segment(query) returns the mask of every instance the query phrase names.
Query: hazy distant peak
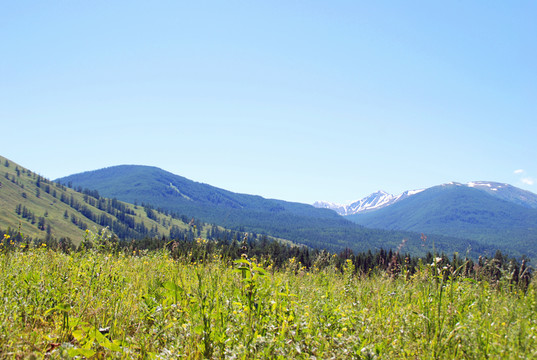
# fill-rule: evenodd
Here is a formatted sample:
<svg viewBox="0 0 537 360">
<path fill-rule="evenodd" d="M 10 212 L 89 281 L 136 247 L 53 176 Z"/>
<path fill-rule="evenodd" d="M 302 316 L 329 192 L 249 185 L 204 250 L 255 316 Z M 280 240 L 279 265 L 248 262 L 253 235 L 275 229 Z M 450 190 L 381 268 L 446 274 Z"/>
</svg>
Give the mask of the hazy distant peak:
<svg viewBox="0 0 537 360">
<path fill-rule="evenodd" d="M 378 210 L 396 203 L 419 193 L 427 189 L 419 189 L 417 190 L 409 190 L 397 195 L 393 195 L 381 190 L 375 192 L 359 200 L 354 201 L 348 204 L 339 204 L 326 201 L 318 201 L 312 205 L 319 208 L 326 208 L 331 209 L 344 216 L 371 211 Z M 537 208 L 537 195 L 531 192 L 516 187 L 509 184 L 489 181 L 472 181 L 467 183 L 453 182 L 445 183 L 438 186 L 443 187 L 451 187 L 451 186 L 472 188 L 484 191 L 497 198 L 530 208 Z"/>
<path fill-rule="evenodd" d="M 314 203 L 313 206 L 321 208 L 327 208 L 336 211 L 338 214 L 346 216 L 362 212 L 377 210 L 390 205 L 394 203 L 423 191 L 423 189 L 417 190 L 409 190 L 397 195 L 390 194 L 382 190 L 377 191 L 359 200 L 354 201 L 349 204 L 338 204 L 325 201 L 319 201 Z"/>
</svg>

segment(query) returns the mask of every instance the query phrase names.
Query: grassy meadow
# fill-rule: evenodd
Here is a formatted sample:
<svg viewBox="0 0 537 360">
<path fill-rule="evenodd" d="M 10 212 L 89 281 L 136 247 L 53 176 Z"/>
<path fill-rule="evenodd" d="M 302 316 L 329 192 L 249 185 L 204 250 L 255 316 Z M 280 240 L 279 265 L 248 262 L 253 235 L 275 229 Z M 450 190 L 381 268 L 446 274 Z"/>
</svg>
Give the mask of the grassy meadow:
<svg viewBox="0 0 537 360">
<path fill-rule="evenodd" d="M 526 289 L 509 283 L 508 276 L 493 282 L 458 276 L 457 269 L 443 268 L 441 261 L 423 265 L 415 274 L 400 272 L 396 277 L 374 269 L 368 274 L 356 275 L 349 259 L 341 269 L 331 264 L 331 258 L 318 260 L 329 266 L 313 266 L 307 269 L 292 257 L 282 269 L 273 269 L 270 261 L 251 258 L 225 259 L 216 252 L 193 262 L 192 257 L 173 259 L 168 250 L 123 252 L 110 252 L 98 246 L 93 249 L 66 254 L 54 251 L 43 245 L 31 248 L 15 244 L 5 235 L 0 252 L 0 359 L 116 358 L 179 359 L 257 359 L 520 359 L 537 358 L 537 295 L 534 279 Z M 207 240 L 197 239 L 201 249 Z"/>
</svg>

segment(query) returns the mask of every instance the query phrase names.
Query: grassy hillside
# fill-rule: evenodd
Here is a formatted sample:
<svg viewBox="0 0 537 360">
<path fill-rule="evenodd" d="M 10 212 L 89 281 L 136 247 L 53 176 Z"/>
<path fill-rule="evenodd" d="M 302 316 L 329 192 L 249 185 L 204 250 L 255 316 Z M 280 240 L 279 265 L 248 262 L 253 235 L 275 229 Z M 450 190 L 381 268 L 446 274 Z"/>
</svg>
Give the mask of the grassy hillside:
<svg viewBox="0 0 537 360">
<path fill-rule="evenodd" d="M 171 229 L 187 231 L 189 227 L 186 222 L 155 211 L 149 210 L 152 218 L 148 217 L 148 210 L 141 207 L 111 199 L 103 198 L 94 192 L 78 192 L 50 181 L 31 171 L 5 158 L 0 156 L 0 229 L 20 230 L 24 236 L 35 239 L 56 238 L 70 238 L 76 245 L 82 239 L 86 229 L 97 230 L 108 225 L 121 239 L 139 238 L 164 235 L 169 237 Z"/>
<path fill-rule="evenodd" d="M 515 255 L 537 256 L 537 210 L 525 207 L 490 195 L 484 191 L 463 186 L 451 185 L 442 185 L 424 191 L 400 202 L 377 211 L 350 216 L 346 217 L 364 226 L 395 230 L 416 231 L 472 239 L 480 243 L 486 243 Z"/>
</svg>

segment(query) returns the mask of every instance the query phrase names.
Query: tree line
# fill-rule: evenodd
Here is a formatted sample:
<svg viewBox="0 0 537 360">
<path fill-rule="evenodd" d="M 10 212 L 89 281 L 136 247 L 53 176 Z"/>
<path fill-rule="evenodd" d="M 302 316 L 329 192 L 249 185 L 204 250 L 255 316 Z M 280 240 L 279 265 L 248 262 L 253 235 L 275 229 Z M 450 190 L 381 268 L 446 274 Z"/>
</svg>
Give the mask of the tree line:
<svg viewBox="0 0 537 360">
<path fill-rule="evenodd" d="M 0 249 L 4 251 L 25 251 L 32 247 L 46 247 L 55 251 L 67 253 L 89 251 L 102 251 L 114 254 L 122 253 L 129 256 L 138 256 L 148 251 L 165 251 L 175 260 L 190 263 L 205 262 L 222 259 L 231 263 L 236 259 L 245 258 L 254 259 L 265 266 L 274 269 L 289 269 L 297 273 L 320 270 L 332 266 L 342 272 L 349 271 L 348 263 L 352 264 L 351 271 L 354 276 L 370 276 L 378 273 L 391 277 L 405 276 L 408 280 L 418 272 L 428 271 L 446 279 L 450 277 L 460 277 L 469 278 L 479 281 L 488 281 L 494 284 L 502 280 L 524 289 L 528 287 L 533 275 L 528 259 L 515 259 L 499 251 L 492 257 L 485 256 L 473 259 L 455 254 L 451 255 L 430 253 L 421 257 L 403 253 L 398 250 L 380 250 L 354 253 L 350 248 L 338 253 L 282 243 L 263 235 L 231 230 L 222 230 L 215 226 L 211 227 L 209 239 L 196 236 L 197 229 L 193 224 L 189 229 L 178 232 L 176 237 L 146 237 L 138 239 L 122 240 L 112 233 L 106 238 L 98 237 L 99 241 L 92 241 L 86 238 L 77 247 L 69 238 L 38 240 L 33 240 L 12 230 L 4 231 L 0 230 Z"/>
</svg>

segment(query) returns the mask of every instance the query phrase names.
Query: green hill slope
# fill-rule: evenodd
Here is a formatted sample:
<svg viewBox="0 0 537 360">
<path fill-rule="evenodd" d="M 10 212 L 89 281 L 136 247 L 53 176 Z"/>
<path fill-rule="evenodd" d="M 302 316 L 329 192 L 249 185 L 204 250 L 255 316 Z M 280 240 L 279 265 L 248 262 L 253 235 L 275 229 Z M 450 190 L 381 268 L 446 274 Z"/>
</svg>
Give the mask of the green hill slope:
<svg viewBox="0 0 537 360">
<path fill-rule="evenodd" d="M 131 203 L 144 202 L 170 208 L 177 211 L 190 210 L 194 208 L 204 213 L 204 217 L 212 218 L 223 211 L 234 210 L 242 210 L 259 212 L 278 213 L 284 212 L 305 217 L 322 218 L 334 220 L 343 220 L 331 210 L 319 209 L 309 205 L 265 198 L 258 196 L 235 193 L 205 184 L 196 182 L 160 169 L 156 167 L 132 165 L 121 165 L 77 174 L 58 179 L 59 182 L 76 187 L 90 188 L 98 190 L 103 196 L 114 197 Z"/>
<path fill-rule="evenodd" d="M 0 156 L 0 229 L 5 230 L 9 228 L 13 230 L 18 229 L 26 236 L 34 239 L 59 238 L 70 238 L 76 245 L 80 242 L 84 235 L 86 228 L 95 231 L 108 226 L 119 238 L 124 240 L 158 236 L 167 236 L 187 231 L 190 227 L 183 221 L 148 208 L 139 207 L 116 200 L 104 198 L 94 191 L 82 191 L 78 192 L 44 178 L 33 172 L 5 158 Z"/>
<path fill-rule="evenodd" d="M 416 231 L 470 239 L 497 247 L 507 249 L 513 255 L 527 255 L 531 257 L 537 256 L 537 209 L 528 208 L 493 196 L 484 191 L 473 188 L 452 184 L 434 187 L 382 209 L 372 212 L 353 215 L 346 217 L 359 224 L 370 227 L 394 230 Z"/>
</svg>

